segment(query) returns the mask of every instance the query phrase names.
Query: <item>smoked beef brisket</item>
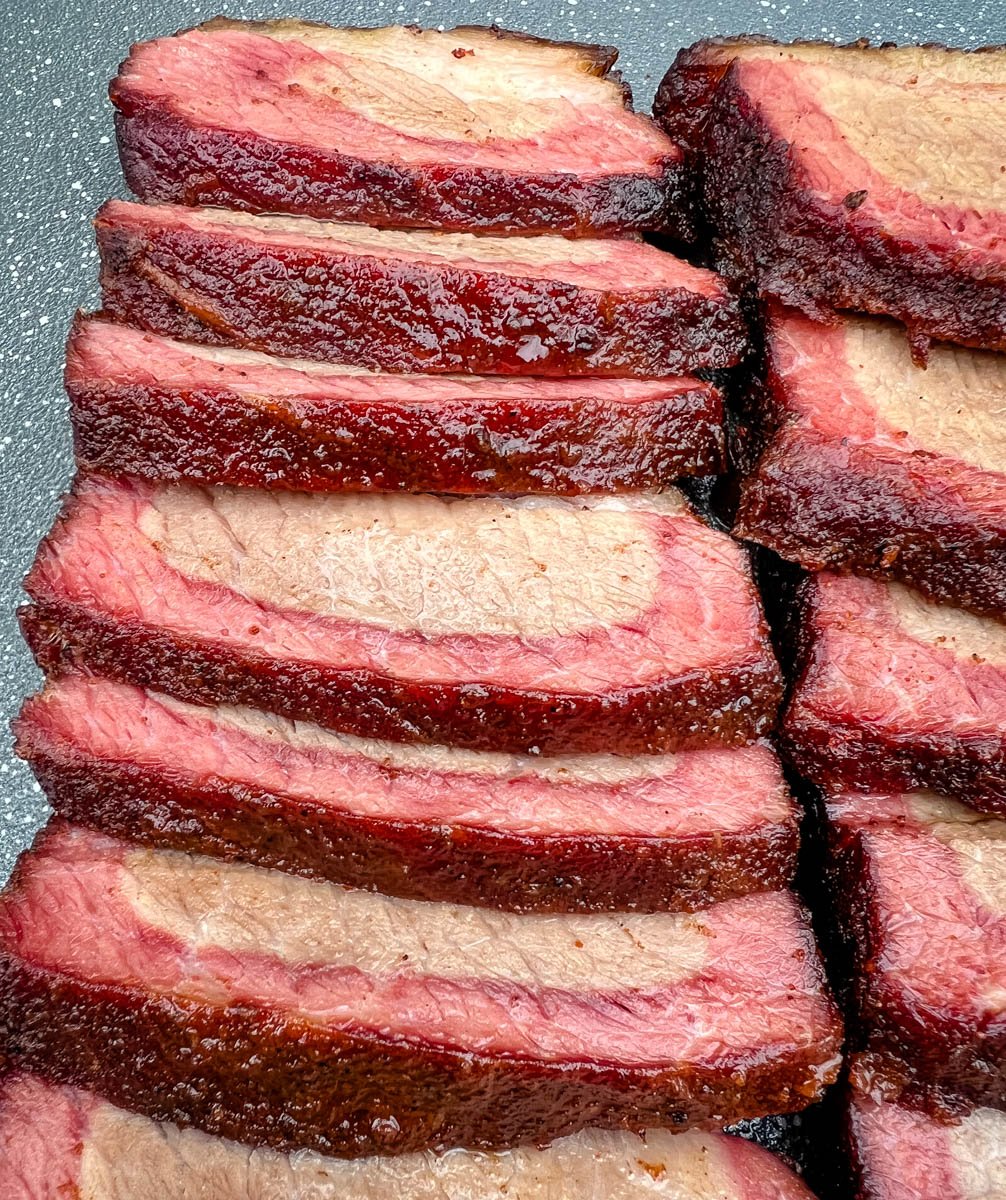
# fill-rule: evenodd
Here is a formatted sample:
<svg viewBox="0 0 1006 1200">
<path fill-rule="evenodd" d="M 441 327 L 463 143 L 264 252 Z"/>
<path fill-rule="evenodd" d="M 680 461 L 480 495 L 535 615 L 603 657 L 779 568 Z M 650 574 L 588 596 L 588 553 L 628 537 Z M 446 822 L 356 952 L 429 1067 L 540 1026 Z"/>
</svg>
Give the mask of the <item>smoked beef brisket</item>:
<svg viewBox="0 0 1006 1200">
<path fill-rule="evenodd" d="M 953 1121 L 938 1120 L 923 1111 L 883 1102 L 854 1090 L 848 1116 L 849 1149 L 859 1188 L 858 1200 L 991 1200 L 1006 1194 L 1006 1113 L 983 1107 Z"/>
<path fill-rule="evenodd" d="M 682 152 L 645 116 L 632 112 L 629 89 L 611 68 L 618 54 L 612 47 L 554 42 L 499 30 L 471 27 L 442 31 L 396 26 L 378 29 L 338 28 L 296 20 L 249 22 L 217 18 L 194 29 L 134 46 L 110 87 L 124 175 L 132 191 L 143 200 L 298 214 L 394 227 L 421 227 L 489 232 L 552 232 L 581 236 L 648 230 L 682 236 L 691 232 L 681 213 Z"/>
<path fill-rule="evenodd" d="M 1006 815 L 1006 625 L 950 607 L 934 604 L 900 584 L 821 572 L 801 584 L 797 641 L 799 672 L 783 722 L 782 742 L 795 767 L 821 785 L 881 792 L 903 792 L 927 787 L 989 812 Z"/>
<path fill-rule="evenodd" d="M 778 309 L 770 315 L 767 333 L 768 363 L 761 395 L 761 457 L 743 485 L 735 532 L 809 569 L 844 568 L 898 578 L 933 598 L 993 616 L 1006 616 L 1006 357 L 944 346 L 932 349 L 925 372 L 913 364 L 904 338 L 895 325 L 854 318 L 826 326 Z"/>
<path fill-rule="evenodd" d="M 424 231 L 395 232 L 297 217 L 248 215 L 224 210 L 135 204 L 111 199 L 96 218 L 104 309 L 110 317 L 174 338 L 399 372 L 542 375 L 668 376 L 735 363 L 744 351 L 745 335 L 738 307 L 721 278 L 640 241 L 570 240 L 557 237 L 496 238 Z"/>
<path fill-rule="evenodd" d="M 680 52 L 659 90 L 655 108 L 663 127 L 686 148 L 700 182 L 706 215 L 715 232 L 717 261 L 727 274 L 814 317 L 834 308 L 890 314 L 906 324 L 920 354 L 930 337 L 991 349 L 1006 349 L 1006 193 L 999 165 L 1006 161 L 1006 55 L 1001 51 L 975 53 L 939 48 L 798 43 L 786 46 L 760 38 L 706 40 Z"/>
<path fill-rule="evenodd" d="M 558 1137 L 585 1128 L 722 1125 L 734 1119 L 799 1109 L 816 1099 L 838 1071 L 841 1035 L 808 923 L 789 892 L 764 893 L 724 902 L 701 914 L 511 914 L 494 910 L 389 898 L 244 865 L 139 848 L 57 823 L 24 855 L 0 906 L 0 1035 L 16 1062 L 60 1082 L 85 1087 L 128 1109 L 257 1145 L 300 1147 L 349 1156 L 463 1146 L 495 1148 Z"/>
<path fill-rule="evenodd" d="M 749 742 L 772 727 L 781 685 L 744 549 L 697 519 L 677 492 L 563 499 L 447 498 L 397 495 L 323 495 L 93 480 L 78 482 L 25 583 L 34 604 L 23 613 L 23 629 L 40 663 L 49 671 L 76 665 L 195 703 L 245 704 L 365 737 L 444 743 L 495 751 L 635 753 Z"/>
<path fill-rule="evenodd" d="M 564 493 L 660 488 L 679 476 L 714 474 L 723 468 L 722 402 L 716 388 L 690 377 L 659 380 L 568 380 L 392 374 L 180 342 L 95 318 L 77 317 L 68 343 L 66 373 L 78 464 L 108 475 L 319 491 L 358 490 L 394 491 Z"/>
<path fill-rule="evenodd" d="M 68 1200 L 73 1195 L 95 1200 L 427 1200 L 498 1195 L 527 1200 L 553 1200 L 562 1195 L 610 1200 L 759 1200 L 813 1200 L 804 1184 L 773 1155 L 747 1141 L 723 1135 L 652 1130 L 645 1133 L 586 1131 L 560 1140 L 545 1148 L 525 1147 L 493 1153 L 425 1152 L 393 1158 L 341 1160 L 308 1152 L 286 1155 L 267 1149 L 253 1149 L 194 1130 L 156 1122 L 117 1108 L 92 1093 L 51 1084 L 36 1076 L 17 1072 L 0 1083 L 0 1177 L 15 1189 L 5 1193 L 5 1200 Z"/>
<path fill-rule="evenodd" d="M 827 805 L 835 899 L 855 968 L 851 983 L 856 1014 L 850 1034 L 851 1048 L 861 1052 L 856 1073 L 884 1097 L 931 1095 L 936 1102 L 957 1097 L 998 1108 L 1006 1108 L 1006 822 L 986 817 L 960 804 L 928 793 L 891 796 L 846 794 L 835 795 Z"/>
<path fill-rule="evenodd" d="M 365 740 L 235 706 L 197 707 L 101 678 L 67 675 L 26 704 L 16 724 L 19 754 L 28 759 L 55 809 L 68 819 L 129 840 L 246 861 L 394 895 L 488 905 L 515 910 L 696 909 L 735 895 L 786 887 L 795 872 L 798 822 L 778 762 L 767 745 L 621 758 L 604 753 L 547 759 Z"/>
</svg>

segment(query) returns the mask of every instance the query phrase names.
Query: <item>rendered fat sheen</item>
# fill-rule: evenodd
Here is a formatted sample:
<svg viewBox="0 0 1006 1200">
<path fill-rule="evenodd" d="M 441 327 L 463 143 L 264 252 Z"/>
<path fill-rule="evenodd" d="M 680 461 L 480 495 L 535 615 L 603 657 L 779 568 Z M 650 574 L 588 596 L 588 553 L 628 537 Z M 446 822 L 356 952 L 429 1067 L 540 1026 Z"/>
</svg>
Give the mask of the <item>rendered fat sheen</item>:
<svg viewBox="0 0 1006 1200">
<path fill-rule="evenodd" d="M 397 899 L 233 864 L 222 867 L 212 861 L 166 852 L 135 851 L 127 857 L 122 886 L 124 895 L 143 921 L 192 947 L 215 947 L 238 954 L 267 954 L 291 965 L 335 965 L 378 976 L 425 975 L 458 980 L 491 979 L 560 991 L 654 989 L 692 977 L 706 962 L 710 939 L 699 919 L 672 914 L 516 915 L 495 910 Z"/>
<path fill-rule="evenodd" d="M 532 639 L 568 635 L 636 620 L 653 604 L 659 576 L 659 542 L 645 535 L 630 502 L 589 500 L 582 504 L 555 501 L 445 500 L 427 496 L 330 496 L 232 489 L 160 488 L 139 521 L 144 535 L 157 544 L 167 564 L 191 579 L 227 586 L 260 603 L 348 619 L 392 630 L 430 635 L 509 635 Z M 652 501 L 655 510 L 684 511 L 680 497 Z"/>
<path fill-rule="evenodd" d="M 897 583 L 887 583 L 886 592 L 895 619 L 908 637 L 925 645 L 948 652 L 961 659 L 976 664 L 986 662 L 996 666 L 1006 665 L 1006 625 L 947 606 L 931 603 L 915 592 Z"/>
</svg>

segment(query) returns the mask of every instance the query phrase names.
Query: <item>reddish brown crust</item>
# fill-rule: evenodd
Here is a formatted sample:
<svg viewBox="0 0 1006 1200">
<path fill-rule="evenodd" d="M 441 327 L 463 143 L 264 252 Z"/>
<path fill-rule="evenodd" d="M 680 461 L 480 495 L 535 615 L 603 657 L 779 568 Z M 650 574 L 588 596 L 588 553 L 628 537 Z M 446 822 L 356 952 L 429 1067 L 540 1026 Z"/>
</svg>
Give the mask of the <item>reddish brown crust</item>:
<svg viewBox="0 0 1006 1200">
<path fill-rule="evenodd" d="M 366 672 L 331 669 L 246 654 L 229 654 L 222 646 L 186 639 L 165 629 L 123 624 L 72 605 L 47 602 L 26 606 L 20 613 L 22 631 L 41 667 L 49 672 L 78 667 L 201 704 L 238 703 L 367 737 L 401 741 L 425 741 L 484 750 L 555 753 L 578 752 L 644 753 L 696 748 L 713 743 L 744 744 L 771 731 L 782 688 L 774 661 L 766 659 L 719 673 L 696 671 L 654 685 L 594 695 L 534 692 L 489 685 L 413 683 Z"/>
<path fill-rule="evenodd" d="M 55 1081 L 89 1088 L 121 1107 L 239 1141 L 287 1150 L 304 1146 L 345 1157 L 457 1146 L 497 1148 L 525 1141 L 545 1142 L 585 1127 L 720 1126 L 735 1119 L 802 1109 L 819 1097 L 838 1069 L 828 1065 L 838 1050 L 838 1038 L 812 1052 L 749 1055 L 713 1068 L 631 1069 L 597 1063 L 548 1064 L 446 1050 L 367 1035 L 340 1034 L 246 1005 L 217 1009 L 187 1001 L 155 998 L 124 987 L 88 984 L 0 955 L 0 1037 L 19 1064 Z"/>
<path fill-rule="evenodd" d="M 168 336 L 387 370 L 492 374 L 659 376 L 686 374 L 699 367 L 726 367 L 740 359 L 746 339 L 737 304 L 725 293 L 711 298 L 682 289 L 617 293 L 588 290 L 554 280 L 522 279 L 454 267 L 432 268 L 408 263 L 324 256 L 315 251 L 276 246 L 266 256 L 260 246 L 190 229 L 134 231 L 99 211 L 96 226 L 102 263 L 101 282 L 106 315 Z M 166 279 L 186 290 L 188 308 L 183 308 L 159 286 Z M 522 357 L 521 349 L 540 344 L 546 357 Z"/>
<path fill-rule="evenodd" d="M 300 400 L 296 414 L 281 399 L 257 405 L 227 390 L 180 390 L 138 385 L 76 382 L 68 387 L 78 466 L 108 475 L 316 491 L 428 491 L 459 494 L 487 492 L 568 494 L 661 488 L 678 476 L 716 474 L 725 464 L 718 392 L 697 382 L 694 389 L 657 401 L 619 406 L 587 396 L 567 401 L 465 402 L 434 410 L 379 403 L 326 400 L 313 404 Z"/>
<path fill-rule="evenodd" d="M 456 825 L 364 818 L 328 805 L 257 790 L 222 778 L 205 779 L 197 786 L 167 769 L 157 771 L 132 764 L 46 751 L 19 731 L 19 753 L 26 757 L 56 812 L 71 822 L 146 845 L 241 860 L 309 877 L 416 899 L 492 906 L 512 911 L 667 910 L 694 911 L 735 896 L 787 887 L 795 871 L 798 836 L 795 824 L 783 822 L 749 832 L 697 834 L 675 838 L 606 836 L 598 834 L 541 836 Z"/>
</svg>

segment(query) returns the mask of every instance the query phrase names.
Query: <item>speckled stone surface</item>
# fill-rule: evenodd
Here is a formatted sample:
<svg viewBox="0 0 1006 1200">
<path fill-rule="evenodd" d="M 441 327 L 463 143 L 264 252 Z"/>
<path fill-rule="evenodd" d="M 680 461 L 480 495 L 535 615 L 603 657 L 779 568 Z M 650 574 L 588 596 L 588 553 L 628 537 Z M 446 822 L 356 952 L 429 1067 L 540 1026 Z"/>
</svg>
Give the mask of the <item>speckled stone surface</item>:
<svg viewBox="0 0 1006 1200">
<path fill-rule="evenodd" d="M 967 45 L 1006 42 L 1006 5 L 948 0 L 748 0 L 520 0 L 420 1 L 261 0 L 257 3 L 195 3 L 190 0 L 94 0 L 76 4 L 58 0 L 22 0 L 6 10 L 0 33 L 7 82 L 0 117 L 4 151 L 0 165 L 0 214 L 4 300 L 0 313 L 2 520 L 0 546 L 2 674 L 0 678 L 0 710 L 7 722 L 37 677 L 18 635 L 13 611 L 21 599 L 20 583 L 37 541 L 50 522 L 70 472 L 68 428 L 60 385 L 63 341 L 74 308 L 94 303 L 96 258 L 90 224 L 93 211 L 106 196 L 121 192 L 105 85 L 130 43 L 202 21 L 222 10 L 234 17 L 297 15 L 333 23 L 372 25 L 409 21 L 429 26 L 492 22 L 546 36 L 613 43 L 622 49 L 621 66 L 643 108 L 676 49 L 706 35 L 757 32 L 779 37 L 874 38 Z M 5 878 L 16 856 L 45 818 L 45 806 L 27 770 L 13 759 L 6 735 L 0 750 L 0 879 Z"/>
</svg>

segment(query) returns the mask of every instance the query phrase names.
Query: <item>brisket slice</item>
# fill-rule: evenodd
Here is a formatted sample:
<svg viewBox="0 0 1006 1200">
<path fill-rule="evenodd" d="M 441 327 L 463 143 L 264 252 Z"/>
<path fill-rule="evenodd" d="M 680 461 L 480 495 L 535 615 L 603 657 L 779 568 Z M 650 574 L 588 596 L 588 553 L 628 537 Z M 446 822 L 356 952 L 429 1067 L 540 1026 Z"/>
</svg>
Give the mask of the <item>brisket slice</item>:
<svg viewBox="0 0 1006 1200">
<path fill-rule="evenodd" d="M 1006 55 L 1001 51 L 975 53 L 939 48 L 800 43 L 789 45 L 744 38 L 705 41 L 681 52 L 661 86 L 656 107 L 664 127 L 697 158 L 706 211 L 717 235 L 717 259 L 730 276 L 754 283 L 761 292 L 814 316 L 835 308 L 891 314 L 907 325 L 920 354 L 931 337 L 992 349 L 1006 348 L 1006 262 L 1002 245 L 1006 199 L 997 165 L 1005 160 L 1003 85 L 1006 81 Z"/>
<path fill-rule="evenodd" d="M 848 1116 L 849 1151 L 858 1183 L 860 1200 L 991 1200 L 1006 1194 L 1006 1114 L 989 1108 L 979 1108 L 953 1121 L 939 1120 L 923 1111 L 881 1101 L 855 1090 L 851 1094 Z"/>
<path fill-rule="evenodd" d="M 434 742 L 498 751 L 634 753 L 751 741 L 772 727 L 781 685 L 744 550 L 694 516 L 679 494 L 522 500 L 392 495 L 319 495 L 92 480 L 79 481 L 25 582 L 34 605 L 24 613 L 24 633 L 47 670 L 80 666 L 191 702 L 244 704 L 367 737 Z"/>
<path fill-rule="evenodd" d="M 660 380 L 567 380 L 390 374 L 179 342 L 95 318 L 77 317 L 68 344 L 66 374 L 78 464 L 108 475 L 307 490 L 565 493 L 660 488 L 678 476 L 716 474 L 724 466 L 721 398 L 714 386 L 689 377 Z"/>
<path fill-rule="evenodd" d="M 514 910 L 693 910 L 736 895 L 785 887 L 795 872 L 798 823 L 777 760 L 767 745 L 624 758 L 603 754 L 546 759 L 364 740 L 234 706 L 198 707 L 100 678 L 69 675 L 27 702 L 16 724 L 19 753 L 29 761 L 57 812 L 71 821 L 144 844 L 217 855 L 398 896 L 497 906 Z"/>
<path fill-rule="evenodd" d="M 0 1083 L 0 1177 L 16 1188 L 5 1200 L 50 1200 L 77 1195 L 95 1200 L 280 1200 L 428 1200 L 511 1195 L 523 1200 L 553 1200 L 564 1195 L 602 1200 L 706 1200 L 812 1200 L 803 1183 L 771 1153 L 740 1138 L 694 1132 L 679 1135 L 660 1129 L 644 1133 L 585 1131 L 541 1148 L 527 1146 L 486 1154 L 457 1150 L 443 1155 L 425 1152 L 393 1158 L 340 1160 L 308 1151 L 287 1155 L 269 1149 L 253 1148 L 127 1112 L 89 1092 L 48 1083 L 38 1076 L 16 1072 Z"/>
<path fill-rule="evenodd" d="M 64 1083 L 86 1087 L 131 1110 L 253 1144 L 314 1149 L 349 1156 L 460 1146 L 493 1148 L 547 1140 L 585 1128 L 721 1125 L 735 1119 L 802 1108 L 817 1098 L 839 1069 L 840 1030 L 806 918 L 789 892 L 765 893 L 724 902 L 701 914 L 511 914 L 495 910 L 390 898 L 253 867 L 139 848 L 73 827 L 54 825 L 23 858 L 0 906 L 0 1025 L 15 1061 Z"/>
<path fill-rule="evenodd" d="M 611 68 L 618 55 L 612 47 L 553 42 L 498 30 L 469 27 L 441 32 L 398 26 L 380 29 L 339 29 L 296 20 L 248 22 L 218 18 L 194 29 L 134 46 L 110 87 L 123 170 L 131 190 L 143 200 L 298 214 L 394 227 L 421 227 L 503 233 L 554 232 L 576 237 L 650 230 L 682 237 L 692 232 L 681 210 L 682 154 L 646 116 L 632 112 L 629 89 Z"/>
<path fill-rule="evenodd" d="M 668 376 L 737 362 L 746 339 L 738 307 L 719 277 L 638 241 L 566 240 L 558 237 L 492 238 L 422 231 L 394 232 L 296 217 L 252 216 L 223 210 L 141 205 L 114 200 L 104 204 L 96 219 L 104 307 L 109 316 L 171 337 L 398 372 L 546 375 Z"/>
<path fill-rule="evenodd" d="M 862 1052 L 856 1072 L 884 1097 L 931 1097 L 934 1104 L 960 1097 L 975 1103 L 1006 1109 L 1006 823 L 926 792 L 894 796 L 837 794 L 827 804 L 833 886 L 838 912 L 854 965 L 852 989 L 856 1014 L 850 1034 L 852 1049 Z"/>
<path fill-rule="evenodd" d="M 799 672 L 783 722 L 782 743 L 793 764 L 820 785 L 897 793 L 927 787 L 991 813 L 1006 814 L 1006 625 L 946 606 L 937 606 L 900 584 L 822 573 L 801 584 L 797 641 Z"/>
<path fill-rule="evenodd" d="M 933 348 L 925 372 L 913 365 L 905 341 L 894 325 L 852 318 L 824 326 L 794 314 L 775 311 L 769 319 L 761 456 L 743 486 L 735 532 L 811 569 L 842 568 L 899 578 L 932 598 L 992 616 L 1006 616 L 1006 361 L 1001 355 L 948 347 Z"/>
</svg>

